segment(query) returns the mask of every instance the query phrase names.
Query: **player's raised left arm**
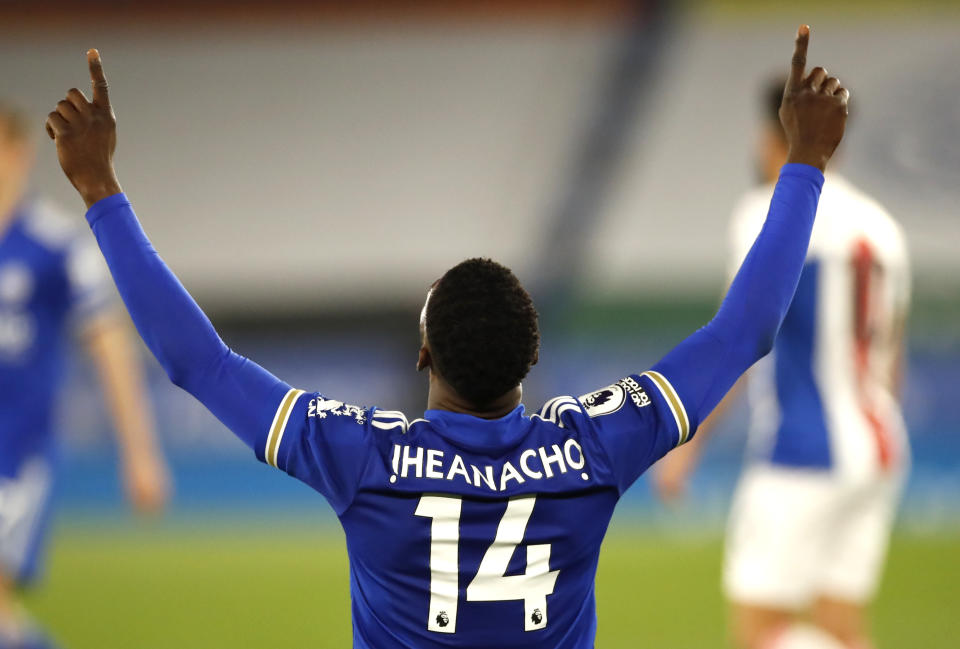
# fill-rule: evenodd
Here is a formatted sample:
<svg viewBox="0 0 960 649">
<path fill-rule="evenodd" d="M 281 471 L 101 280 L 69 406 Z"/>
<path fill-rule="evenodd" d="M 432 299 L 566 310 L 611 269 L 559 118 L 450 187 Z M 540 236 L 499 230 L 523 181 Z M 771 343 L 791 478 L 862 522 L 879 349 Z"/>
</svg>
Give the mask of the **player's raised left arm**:
<svg viewBox="0 0 960 649">
<path fill-rule="evenodd" d="M 232 352 L 221 339 L 206 316 L 156 252 L 143 231 L 128 199 L 122 192 L 113 164 L 113 155 L 116 145 L 116 122 L 99 53 L 90 49 L 88 56 L 93 95 L 91 102 L 77 89 L 71 89 L 48 117 L 46 128 L 51 138 L 55 140 L 59 161 L 66 175 L 88 206 L 87 217 L 121 296 L 141 336 L 173 382 L 197 398 L 230 429 L 254 449 L 260 448 L 280 403 L 291 388 L 252 362 Z"/>
</svg>

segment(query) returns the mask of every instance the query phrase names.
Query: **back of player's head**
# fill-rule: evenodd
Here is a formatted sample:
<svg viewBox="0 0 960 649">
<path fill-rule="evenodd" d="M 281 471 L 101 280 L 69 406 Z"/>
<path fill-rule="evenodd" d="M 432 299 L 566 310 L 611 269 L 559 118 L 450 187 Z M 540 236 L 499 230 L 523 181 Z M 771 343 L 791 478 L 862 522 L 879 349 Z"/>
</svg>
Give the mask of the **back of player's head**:
<svg viewBox="0 0 960 649">
<path fill-rule="evenodd" d="M 446 272 L 433 286 L 425 308 L 425 329 L 434 370 L 462 397 L 477 407 L 483 407 L 517 386 L 525 377 L 537 359 L 540 338 L 537 313 L 530 296 L 513 273 L 503 265 L 488 259 L 475 258 L 461 262 Z"/>
<path fill-rule="evenodd" d="M 25 111 L 13 103 L 0 99 L 0 137 L 7 142 L 22 142 L 28 140 L 31 132 L 30 123 Z"/>
</svg>

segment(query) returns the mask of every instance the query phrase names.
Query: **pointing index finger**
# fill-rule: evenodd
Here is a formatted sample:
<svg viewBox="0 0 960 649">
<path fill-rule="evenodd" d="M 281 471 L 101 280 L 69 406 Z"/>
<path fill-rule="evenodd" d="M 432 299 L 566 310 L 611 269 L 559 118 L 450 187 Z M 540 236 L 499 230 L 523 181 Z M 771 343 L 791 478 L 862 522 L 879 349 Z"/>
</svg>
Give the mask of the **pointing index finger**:
<svg viewBox="0 0 960 649">
<path fill-rule="evenodd" d="M 795 43 L 795 48 L 791 62 L 791 68 L 787 83 L 787 89 L 794 89 L 799 87 L 803 80 L 805 71 L 807 50 L 809 41 L 810 29 L 808 25 L 804 24 L 799 27 Z"/>
<path fill-rule="evenodd" d="M 108 91 L 108 84 L 105 77 L 99 52 L 95 49 L 90 49 L 87 53 L 87 58 L 91 77 L 93 104 L 103 107 L 109 107 L 110 103 Z"/>
</svg>

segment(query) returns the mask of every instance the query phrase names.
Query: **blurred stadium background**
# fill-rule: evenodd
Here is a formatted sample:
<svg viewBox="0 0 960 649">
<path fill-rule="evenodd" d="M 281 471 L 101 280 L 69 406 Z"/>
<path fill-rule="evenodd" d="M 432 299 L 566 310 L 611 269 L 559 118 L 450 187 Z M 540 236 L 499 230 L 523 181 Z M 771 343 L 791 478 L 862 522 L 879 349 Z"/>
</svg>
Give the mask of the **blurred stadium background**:
<svg viewBox="0 0 960 649">
<path fill-rule="evenodd" d="M 734 199 L 753 182 L 752 155 L 760 82 L 784 68 L 796 24 L 813 24 L 812 63 L 826 63 L 854 92 L 854 117 L 842 151 L 842 172 L 886 204 L 907 229 L 915 271 L 906 404 L 915 460 L 874 621 L 881 647 L 956 647 L 956 579 L 960 572 L 960 261 L 959 257 L 960 7 L 954 2 L 812 2 L 800 10 L 783 3 L 529 0 L 418 2 L 140 2 L 50 0 L 0 3 L 0 68 L 4 94 L 35 112 L 38 125 L 65 88 L 86 83 L 82 53 L 94 45 L 104 54 L 121 130 L 118 161 L 121 177 L 156 245 L 233 346 L 292 383 L 346 400 L 415 412 L 423 409 L 425 379 L 414 372 L 419 310 L 427 288 L 447 267 L 468 256 L 491 256 L 513 267 L 542 307 L 543 359 L 524 387 L 530 407 L 555 394 L 581 394 L 645 365 L 710 317 L 725 279 L 727 221 Z M 128 519 L 115 473 L 104 408 L 83 359 L 77 358 L 60 409 L 64 438 L 58 520 L 47 581 L 29 604 L 67 647 L 340 647 L 349 645 L 346 557 L 337 523 L 320 496 L 264 466 L 148 361 L 154 408 L 177 485 L 173 508 L 161 521 Z M 598 578 L 601 647 L 725 647 L 719 564 L 723 520 L 741 457 L 744 418 L 741 411 L 718 435 L 685 503 L 670 509 L 657 504 L 643 479 L 629 492 L 614 520 Z M 41 144 L 34 187 L 81 216 L 82 207 L 59 171 L 52 148 Z"/>
</svg>

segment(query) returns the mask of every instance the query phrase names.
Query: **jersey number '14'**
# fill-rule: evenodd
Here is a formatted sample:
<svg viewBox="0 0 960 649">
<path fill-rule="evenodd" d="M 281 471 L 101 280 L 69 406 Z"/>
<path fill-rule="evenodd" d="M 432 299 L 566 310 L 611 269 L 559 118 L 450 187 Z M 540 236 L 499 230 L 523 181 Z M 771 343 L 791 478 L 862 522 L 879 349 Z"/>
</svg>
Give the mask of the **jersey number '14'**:
<svg viewBox="0 0 960 649">
<path fill-rule="evenodd" d="M 531 631 L 545 628 L 547 624 L 546 596 L 552 594 L 559 571 L 549 571 L 551 548 L 549 544 L 526 545 L 526 572 L 518 575 L 505 575 L 509 562 L 517 547 L 522 541 L 537 498 L 531 496 L 509 499 L 505 512 L 498 526 L 495 539 L 483 556 L 477 573 L 466 588 L 466 601 L 501 601 L 524 600 L 524 630 Z M 430 567 L 431 573 L 428 630 L 441 633 L 455 633 L 459 594 L 459 531 L 462 502 L 460 498 L 444 496 L 423 496 L 420 500 L 415 515 L 432 519 L 431 530 Z"/>
</svg>

